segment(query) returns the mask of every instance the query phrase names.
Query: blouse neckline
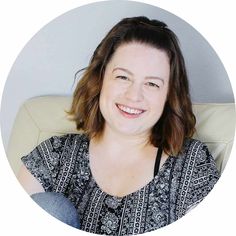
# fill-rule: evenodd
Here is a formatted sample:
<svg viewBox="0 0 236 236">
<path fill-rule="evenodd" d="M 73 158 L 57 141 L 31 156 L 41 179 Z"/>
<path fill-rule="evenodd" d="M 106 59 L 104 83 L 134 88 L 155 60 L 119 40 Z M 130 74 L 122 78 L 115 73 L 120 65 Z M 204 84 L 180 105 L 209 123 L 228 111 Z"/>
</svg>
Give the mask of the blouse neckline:
<svg viewBox="0 0 236 236">
<path fill-rule="evenodd" d="M 172 158 L 172 156 L 170 155 L 168 156 L 163 164 L 160 168 L 156 175 L 146 184 L 142 187 L 130 193 L 123 196 L 115 196 L 108 193 L 101 188 L 94 177 L 91 170 L 90 165 L 90 158 L 89 147 L 90 141 L 88 137 L 86 136 L 85 135 L 86 139 L 87 148 L 86 151 L 86 156 L 88 163 L 88 167 L 91 178 L 95 185 L 101 192 L 105 194 L 105 195 L 118 200 L 123 200 L 121 199 L 127 198 L 138 193 L 139 192 L 143 190 L 155 182 L 159 177 L 165 171 L 166 167 Z"/>
</svg>

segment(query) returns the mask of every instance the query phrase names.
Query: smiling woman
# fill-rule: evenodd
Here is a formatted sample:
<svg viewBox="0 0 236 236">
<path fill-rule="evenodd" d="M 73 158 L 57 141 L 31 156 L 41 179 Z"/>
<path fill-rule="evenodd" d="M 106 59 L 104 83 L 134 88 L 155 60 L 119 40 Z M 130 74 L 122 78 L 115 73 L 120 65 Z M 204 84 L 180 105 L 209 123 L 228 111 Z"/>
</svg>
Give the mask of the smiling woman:
<svg viewBox="0 0 236 236">
<path fill-rule="evenodd" d="M 127 43 L 117 49 L 109 63 L 107 65 L 104 76 L 100 99 L 100 109 L 103 116 L 106 121 L 105 123 L 106 135 L 109 131 L 109 129 L 114 130 L 122 135 L 128 135 L 129 137 L 133 135 L 142 135 L 146 137 L 149 137 L 152 128 L 158 121 L 163 111 L 167 96 L 169 77 L 169 60 L 167 54 L 160 50 L 144 44 L 138 43 Z"/>
<path fill-rule="evenodd" d="M 77 124 L 77 128 L 81 128 L 91 137 L 96 136 L 98 139 L 104 129 L 104 118 L 100 111 L 99 102 L 100 93 L 106 85 L 105 74 L 109 73 L 109 66 L 113 70 L 122 66 L 126 73 L 126 77 L 124 74 L 116 75 L 132 82 L 134 78 L 133 73 L 139 73 L 138 76 L 150 80 L 149 76 L 167 80 L 163 88 L 167 88 L 168 95 L 165 102 L 165 106 L 162 115 L 152 128 L 151 135 L 149 135 L 149 139 L 154 146 L 161 146 L 167 154 L 178 154 L 182 148 L 185 137 L 191 137 L 195 130 L 195 117 L 192 111 L 188 82 L 184 59 L 178 43 L 176 35 L 167 27 L 165 23 L 155 20 L 150 21 L 144 17 L 134 17 L 125 19 L 112 28 L 96 49 L 89 65 L 77 86 L 74 94 L 74 98 L 70 112 Z M 161 89 L 162 95 L 157 99 L 161 102 L 160 97 L 165 100 L 165 89 Z M 133 89 L 137 89 L 136 84 L 126 92 L 132 93 Z M 130 53 L 124 53 L 128 48 Z M 154 84 L 152 79 L 148 84 Z M 162 105 L 155 101 L 157 106 Z M 137 52 L 142 48 L 142 53 Z M 120 104 L 124 106 L 129 104 Z M 141 71 L 142 67 L 145 70 Z"/>
<path fill-rule="evenodd" d="M 199 141 L 191 138 L 195 130 L 195 117 L 192 110 L 187 77 L 184 60 L 175 35 L 163 22 L 142 17 L 124 18 L 111 29 L 96 49 L 74 92 L 73 100 L 69 114 L 76 123 L 78 129 L 82 129 L 83 134 L 69 134 L 62 136 L 54 136 L 43 142 L 30 153 L 22 158 L 24 164 L 19 174 L 19 180 L 30 194 L 36 194 L 43 191 L 61 193 L 72 202 L 79 214 L 79 224 L 81 229 L 92 233 L 114 235 L 127 235 L 145 233 L 167 225 L 179 219 L 205 198 L 220 177 L 213 158 L 206 145 Z"/>
</svg>

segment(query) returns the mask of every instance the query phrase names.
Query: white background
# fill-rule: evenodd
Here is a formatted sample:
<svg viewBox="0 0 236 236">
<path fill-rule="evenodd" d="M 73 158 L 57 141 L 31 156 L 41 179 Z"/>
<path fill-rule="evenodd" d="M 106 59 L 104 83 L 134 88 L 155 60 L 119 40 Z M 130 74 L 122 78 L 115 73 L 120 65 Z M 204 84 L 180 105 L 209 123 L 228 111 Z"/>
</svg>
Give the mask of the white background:
<svg viewBox="0 0 236 236">
<path fill-rule="evenodd" d="M 0 1 L 0 27 L 1 31 L 0 44 L 0 90 L 2 95 L 4 83 L 14 61 L 28 40 L 45 25 L 56 17 L 74 8 L 94 1 L 43 0 L 39 1 L 21 0 Z M 223 63 L 231 81 L 235 94 L 235 79 L 236 75 L 235 68 L 235 58 L 232 58 L 236 51 L 235 41 L 236 42 L 234 23 L 236 19 L 234 10 L 233 1 L 220 1 L 200 0 L 196 1 L 174 0 L 144 1 L 143 2 L 158 6 L 175 14 L 188 22 L 205 37 L 215 50 Z M 6 159 L 2 143 L 0 143 L 0 149 L 1 153 L 0 162 L 0 184 L 1 188 L 0 207 L 1 224 L 0 231 L 0 235 L 34 235 L 72 235 L 85 234 L 65 225 L 51 217 L 32 202 L 17 181 Z M 178 221 L 162 229 L 158 230 L 159 235 L 212 235 L 235 235 L 236 231 L 234 226 L 236 206 L 235 201 L 236 197 L 235 190 L 235 169 L 236 163 L 234 155 L 235 151 L 235 146 L 231 157 L 221 178 L 216 186 L 203 202 L 195 209 L 185 217 Z M 149 235 L 153 235 L 158 232 L 154 232 Z"/>
</svg>

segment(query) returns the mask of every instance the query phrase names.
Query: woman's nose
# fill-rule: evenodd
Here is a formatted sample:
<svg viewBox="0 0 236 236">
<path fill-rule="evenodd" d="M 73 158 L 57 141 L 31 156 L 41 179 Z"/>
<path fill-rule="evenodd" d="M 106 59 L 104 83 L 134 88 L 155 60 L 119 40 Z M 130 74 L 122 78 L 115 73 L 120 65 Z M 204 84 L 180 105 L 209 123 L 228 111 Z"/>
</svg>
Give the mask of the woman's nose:
<svg viewBox="0 0 236 236">
<path fill-rule="evenodd" d="M 140 85 L 132 83 L 126 90 L 125 94 L 127 99 L 128 99 L 135 102 L 141 101 L 143 98 L 142 87 Z"/>
</svg>

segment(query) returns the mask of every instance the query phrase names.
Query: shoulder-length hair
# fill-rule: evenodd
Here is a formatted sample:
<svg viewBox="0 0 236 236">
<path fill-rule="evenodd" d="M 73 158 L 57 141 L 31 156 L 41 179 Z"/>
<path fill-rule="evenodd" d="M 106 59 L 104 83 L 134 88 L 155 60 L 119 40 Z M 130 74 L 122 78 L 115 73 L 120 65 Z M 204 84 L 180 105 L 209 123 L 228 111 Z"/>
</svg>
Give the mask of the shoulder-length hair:
<svg viewBox="0 0 236 236">
<path fill-rule="evenodd" d="M 190 137 L 194 134 L 196 120 L 192 110 L 192 106 L 190 97 L 188 80 L 183 56 L 179 46 L 177 36 L 168 28 L 166 24 L 157 20 L 151 20 L 146 17 L 139 17 L 125 18 L 116 24 L 108 33 L 98 46 L 93 55 L 88 66 L 85 70 L 74 91 L 72 105 L 68 113 L 72 116 L 72 120 L 76 121 L 77 129 L 82 129 L 90 138 L 95 136 L 99 137 L 102 133 L 105 121 L 99 109 L 99 98 L 103 82 L 103 78 L 106 67 L 117 48 L 123 44 L 134 42 L 142 43 L 164 51 L 165 51 L 169 59 L 170 67 L 170 71 L 169 86 L 166 103 L 161 117 L 151 130 L 150 141 L 154 146 L 163 148 L 164 152 L 171 155 L 175 155 L 181 152 L 185 139 Z"/>
</svg>

